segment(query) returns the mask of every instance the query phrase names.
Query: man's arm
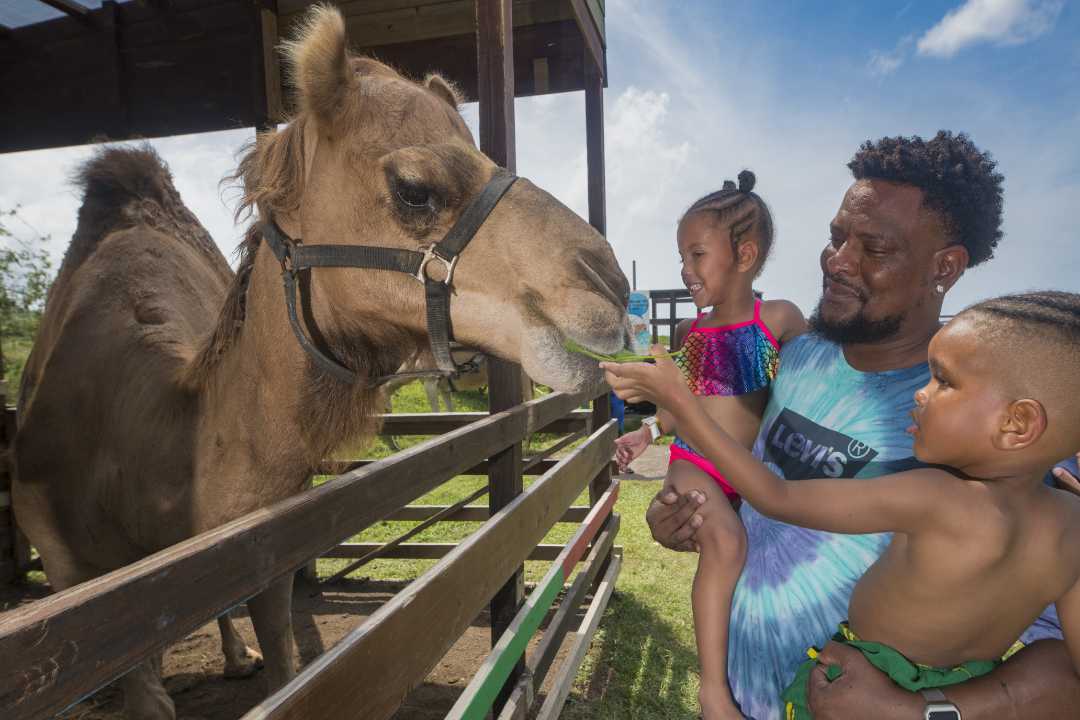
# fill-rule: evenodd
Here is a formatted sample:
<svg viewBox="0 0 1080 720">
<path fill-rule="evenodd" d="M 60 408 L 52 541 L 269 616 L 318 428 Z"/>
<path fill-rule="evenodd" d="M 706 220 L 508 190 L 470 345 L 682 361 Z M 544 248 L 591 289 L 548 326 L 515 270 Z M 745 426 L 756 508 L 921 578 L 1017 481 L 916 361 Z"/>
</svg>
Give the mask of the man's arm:
<svg viewBox="0 0 1080 720">
<path fill-rule="evenodd" d="M 964 720 L 1057 720 L 1076 716 L 1080 701 L 1080 680 L 1072 668 L 1072 662 L 1064 642 L 1057 640 L 1042 640 L 1034 643 L 988 674 L 944 689 L 947 698 L 958 707 Z M 818 671 L 812 675 L 808 691 L 809 705 L 816 720 L 850 720 L 854 718 L 873 718 L 877 720 L 919 720 L 926 704 L 922 696 L 899 688 L 873 667 L 859 651 L 849 646 L 830 642 L 819 656 L 823 663 L 840 665 L 845 672 L 838 681 L 830 683 Z"/>
</svg>

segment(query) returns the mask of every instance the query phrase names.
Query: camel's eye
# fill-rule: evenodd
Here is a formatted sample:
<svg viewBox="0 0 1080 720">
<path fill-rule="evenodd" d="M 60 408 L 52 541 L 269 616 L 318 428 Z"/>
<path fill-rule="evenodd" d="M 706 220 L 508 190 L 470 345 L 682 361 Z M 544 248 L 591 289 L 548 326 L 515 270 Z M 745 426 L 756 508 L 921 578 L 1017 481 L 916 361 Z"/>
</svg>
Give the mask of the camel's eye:
<svg viewBox="0 0 1080 720">
<path fill-rule="evenodd" d="M 429 188 L 420 184 L 399 180 L 396 184 L 395 190 L 398 201 L 404 206 L 408 208 L 417 209 L 428 208 L 433 209 L 432 194 Z"/>
</svg>

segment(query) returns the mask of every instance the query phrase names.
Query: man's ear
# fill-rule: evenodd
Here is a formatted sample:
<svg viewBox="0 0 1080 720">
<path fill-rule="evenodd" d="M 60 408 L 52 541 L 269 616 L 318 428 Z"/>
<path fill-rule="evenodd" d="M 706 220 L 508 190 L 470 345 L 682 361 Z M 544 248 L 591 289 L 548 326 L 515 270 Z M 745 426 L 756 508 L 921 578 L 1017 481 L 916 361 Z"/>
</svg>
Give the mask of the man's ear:
<svg viewBox="0 0 1080 720">
<path fill-rule="evenodd" d="M 953 244 L 935 253 L 934 264 L 934 273 L 933 284 L 943 286 L 945 293 L 959 280 L 969 263 L 970 258 L 967 250 L 962 244 Z"/>
<path fill-rule="evenodd" d="M 1021 450 L 1031 446 L 1042 437 L 1048 427 L 1048 420 L 1045 408 L 1039 401 L 1032 399 L 1020 399 L 1009 404 L 994 440 L 994 444 L 997 449 L 1007 451 Z"/>
</svg>

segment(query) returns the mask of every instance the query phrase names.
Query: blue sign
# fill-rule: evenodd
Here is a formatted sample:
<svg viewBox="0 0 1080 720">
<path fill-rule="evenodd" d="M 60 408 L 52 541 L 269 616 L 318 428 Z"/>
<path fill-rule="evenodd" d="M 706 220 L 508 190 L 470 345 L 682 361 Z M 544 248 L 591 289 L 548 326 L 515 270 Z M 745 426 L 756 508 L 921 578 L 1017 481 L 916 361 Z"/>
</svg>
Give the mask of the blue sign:
<svg viewBox="0 0 1080 720">
<path fill-rule="evenodd" d="M 628 304 L 628 314 L 635 315 L 642 317 L 646 317 L 649 310 L 649 300 L 648 295 L 642 292 L 635 291 L 630 293 Z"/>
</svg>

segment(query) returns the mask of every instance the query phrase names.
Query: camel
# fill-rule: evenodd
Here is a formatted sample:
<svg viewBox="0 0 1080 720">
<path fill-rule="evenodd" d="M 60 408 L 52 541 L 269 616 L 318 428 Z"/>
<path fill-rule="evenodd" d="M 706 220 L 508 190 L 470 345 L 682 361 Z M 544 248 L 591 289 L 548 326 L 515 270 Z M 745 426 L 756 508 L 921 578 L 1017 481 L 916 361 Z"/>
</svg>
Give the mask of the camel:
<svg viewBox="0 0 1080 720">
<path fill-rule="evenodd" d="M 316 8 L 286 51 L 296 92 L 296 114 L 283 129 L 260 134 L 236 170 L 244 192 L 240 211 L 258 212 L 241 245 L 236 274 L 179 196 L 167 170 L 150 148 L 107 148 L 85 164 L 80 174 L 84 195 L 77 228 L 51 291 L 20 390 L 13 498 L 19 522 L 43 558 L 45 572 L 54 588 L 61 591 L 301 491 L 319 462 L 338 446 L 373 435 L 384 397 L 372 378 L 387 376 L 428 343 L 424 284 L 403 273 L 351 268 L 319 268 L 300 274 L 299 294 L 310 342 L 355 375 L 353 382 L 317 363 L 292 330 L 281 282 L 291 268 L 271 251 L 267 219 L 306 245 L 362 245 L 417 250 L 439 240 L 500 170 L 478 150 L 457 109 L 458 96 L 438 74 L 414 83 L 384 64 L 348 53 L 343 18 L 335 8 Z M 452 284 L 436 262 L 420 272 L 453 288 L 449 310 L 454 340 L 523 365 L 530 376 L 557 389 L 576 392 L 600 378 L 594 362 L 564 350 L 567 338 L 601 353 L 624 347 L 627 284 L 605 239 L 563 205 L 523 178 L 508 188 L 459 257 Z M 290 613 L 292 573 L 248 602 L 271 692 L 295 675 Z M 122 677 L 127 718 L 174 718 L 174 706 L 160 682 L 161 655 Z M 222 618 L 223 652 L 237 672 L 249 669 L 253 655 Z"/>
</svg>

